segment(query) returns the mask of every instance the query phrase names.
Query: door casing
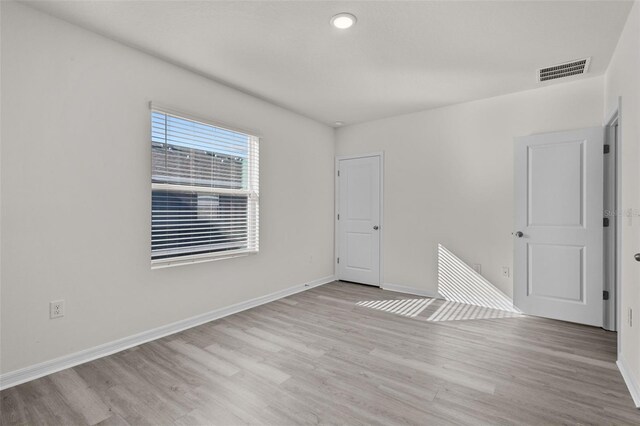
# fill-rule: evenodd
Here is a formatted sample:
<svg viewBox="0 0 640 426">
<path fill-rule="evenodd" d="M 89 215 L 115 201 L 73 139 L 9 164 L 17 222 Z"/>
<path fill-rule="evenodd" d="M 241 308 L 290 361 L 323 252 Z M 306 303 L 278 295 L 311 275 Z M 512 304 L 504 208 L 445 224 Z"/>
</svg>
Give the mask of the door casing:
<svg viewBox="0 0 640 426">
<path fill-rule="evenodd" d="M 620 336 L 623 314 L 623 306 L 622 302 L 623 298 L 621 281 L 622 267 L 622 231 L 624 224 L 624 217 L 622 210 L 622 156 L 624 147 L 622 141 L 623 141 L 622 120 L 622 97 L 619 96 L 616 103 L 608 115 L 603 123 L 604 128 L 617 124 L 616 146 L 615 148 L 616 156 L 615 172 L 616 176 L 616 213 L 618 221 L 618 225 L 616 229 L 615 254 L 616 261 L 615 264 L 616 274 L 615 293 L 614 297 L 615 305 L 615 326 L 617 333 L 617 351 L 618 359 L 622 351 L 622 342 Z"/>
<path fill-rule="evenodd" d="M 384 151 L 377 151 L 364 154 L 337 156 L 335 158 L 334 183 L 334 239 L 335 243 L 334 254 L 334 275 L 338 280 L 340 279 L 337 261 L 340 251 L 339 225 L 338 214 L 340 207 L 339 197 L 340 193 L 338 172 L 341 160 L 355 159 L 373 157 L 378 157 L 379 161 L 380 197 L 379 208 L 379 247 L 379 271 L 378 286 L 383 287 L 384 267 L 384 182 Z"/>
<path fill-rule="evenodd" d="M 604 309 L 603 328 L 610 331 L 619 331 L 620 324 L 619 299 L 620 287 L 619 283 L 621 274 L 621 231 L 623 223 L 620 186 L 621 182 L 620 130 L 618 109 L 616 109 L 605 123 L 605 144 L 610 145 L 611 149 L 610 153 L 614 158 L 607 159 L 609 168 L 605 167 L 605 184 L 609 184 L 605 189 L 605 203 L 607 199 L 607 191 L 613 190 L 613 194 L 609 194 L 613 199 L 613 205 L 605 205 L 605 209 L 613 210 L 610 215 L 610 225 L 614 234 L 612 240 L 608 240 L 605 233 L 604 249 L 605 255 L 609 254 L 613 256 L 613 265 L 608 264 L 605 256 L 605 288 L 610 294 L 609 300 L 604 301 Z"/>
</svg>

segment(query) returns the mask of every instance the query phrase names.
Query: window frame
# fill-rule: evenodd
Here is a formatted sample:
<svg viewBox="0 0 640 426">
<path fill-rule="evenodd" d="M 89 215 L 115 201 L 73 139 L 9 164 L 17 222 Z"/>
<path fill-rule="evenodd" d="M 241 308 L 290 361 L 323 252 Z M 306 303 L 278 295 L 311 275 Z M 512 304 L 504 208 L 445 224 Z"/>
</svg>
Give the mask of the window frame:
<svg viewBox="0 0 640 426">
<path fill-rule="evenodd" d="M 154 112 L 233 132 L 248 136 L 248 164 L 247 189 L 220 188 L 200 186 L 153 182 L 153 164 L 150 165 L 151 197 L 153 201 L 153 191 L 164 191 L 187 192 L 199 194 L 224 195 L 238 195 L 247 197 L 247 244 L 247 248 L 216 251 L 201 253 L 177 255 L 156 259 L 152 258 L 158 251 L 153 249 L 152 241 L 153 229 L 153 220 L 150 225 L 150 239 L 149 254 L 151 261 L 151 269 L 155 269 L 189 264 L 206 262 L 246 256 L 259 253 L 259 155 L 260 137 L 258 132 L 226 124 L 171 108 L 149 101 L 149 131 L 148 146 L 151 151 L 153 143 L 153 116 Z M 152 210 L 148 216 L 152 221 L 153 215 Z M 153 159 L 153 150 L 148 158 Z"/>
</svg>

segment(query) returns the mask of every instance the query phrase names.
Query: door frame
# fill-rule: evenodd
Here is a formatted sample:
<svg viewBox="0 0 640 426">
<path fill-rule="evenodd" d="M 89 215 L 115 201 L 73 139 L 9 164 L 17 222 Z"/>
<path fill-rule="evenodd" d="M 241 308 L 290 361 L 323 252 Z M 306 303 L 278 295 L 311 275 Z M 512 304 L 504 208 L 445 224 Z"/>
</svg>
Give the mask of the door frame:
<svg viewBox="0 0 640 426">
<path fill-rule="evenodd" d="M 617 333 L 617 350 L 618 356 L 621 352 L 621 342 L 620 335 L 622 316 L 622 288 L 621 284 L 622 260 L 621 256 L 622 252 L 622 235 L 623 221 L 625 217 L 622 213 L 622 132 L 621 121 L 622 117 L 621 112 L 622 98 L 618 97 L 616 105 L 608 115 L 603 124 L 605 129 L 617 124 L 617 130 L 614 151 L 616 156 L 615 163 L 615 212 L 616 216 L 615 255 L 615 274 L 616 278 L 614 284 L 615 292 L 613 300 L 615 301 L 615 330 Z M 612 143 L 608 138 L 609 132 L 605 132 L 605 143 Z"/>
<path fill-rule="evenodd" d="M 340 252 L 340 245 L 338 215 L 340 205 L 339 198 L 340 200 L 339 176 L 338 176 L 340 161 L 354 159 L 377 157 L 379 164 L 379 185 L 380 191 L 379 195 L 380 199 L 379 204 L 379 231 L 379 273 L 377 286 L 383 287 L 384 254 L 384 204 L 384 151 L 378 151 L 364 154 L 350 155 L 341 155 L 335 157 L 334 183 L 334 276 L 340 281 L 339 270 L 337 262 Z"/>
</svg>

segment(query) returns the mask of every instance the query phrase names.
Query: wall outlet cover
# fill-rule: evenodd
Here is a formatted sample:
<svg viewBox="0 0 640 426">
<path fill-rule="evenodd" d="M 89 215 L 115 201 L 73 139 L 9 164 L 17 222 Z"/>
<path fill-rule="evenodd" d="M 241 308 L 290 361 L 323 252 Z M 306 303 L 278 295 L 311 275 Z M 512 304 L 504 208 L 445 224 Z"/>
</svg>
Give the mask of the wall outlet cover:
<svg viewBox="0 0 640 426">
<path fill-rule="evenodd" d="M 57 300 L 55 301 L 51 301 L 50 304 L 50 319 L 59 318 L 64 316 L 64 311 L 65 305 L 64 300 Z"/>
</svg>

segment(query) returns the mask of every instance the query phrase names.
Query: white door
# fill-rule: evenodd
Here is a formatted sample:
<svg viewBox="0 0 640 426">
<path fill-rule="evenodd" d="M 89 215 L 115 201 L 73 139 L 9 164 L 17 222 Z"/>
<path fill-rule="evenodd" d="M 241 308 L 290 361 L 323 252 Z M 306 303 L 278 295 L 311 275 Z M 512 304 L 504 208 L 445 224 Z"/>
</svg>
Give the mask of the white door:
<svg viewBox="0 0 640 426">
<path fill-rule="evenodd" d="M 338 279 L 346 281 L 380 286 L 380 259 L 381 175 L 381 155 L 363 157 L 338 159 L 338 205 L 337 212 L 338 248 L 337 259 Z"/>
<path fill-rule="evenodd" d="M 515 138 L 515 196 L 514 305 L 528 314 L 602 327 L 603 313 L 603 152 L 604 128 L 585 129 Z"/>
</svg>

